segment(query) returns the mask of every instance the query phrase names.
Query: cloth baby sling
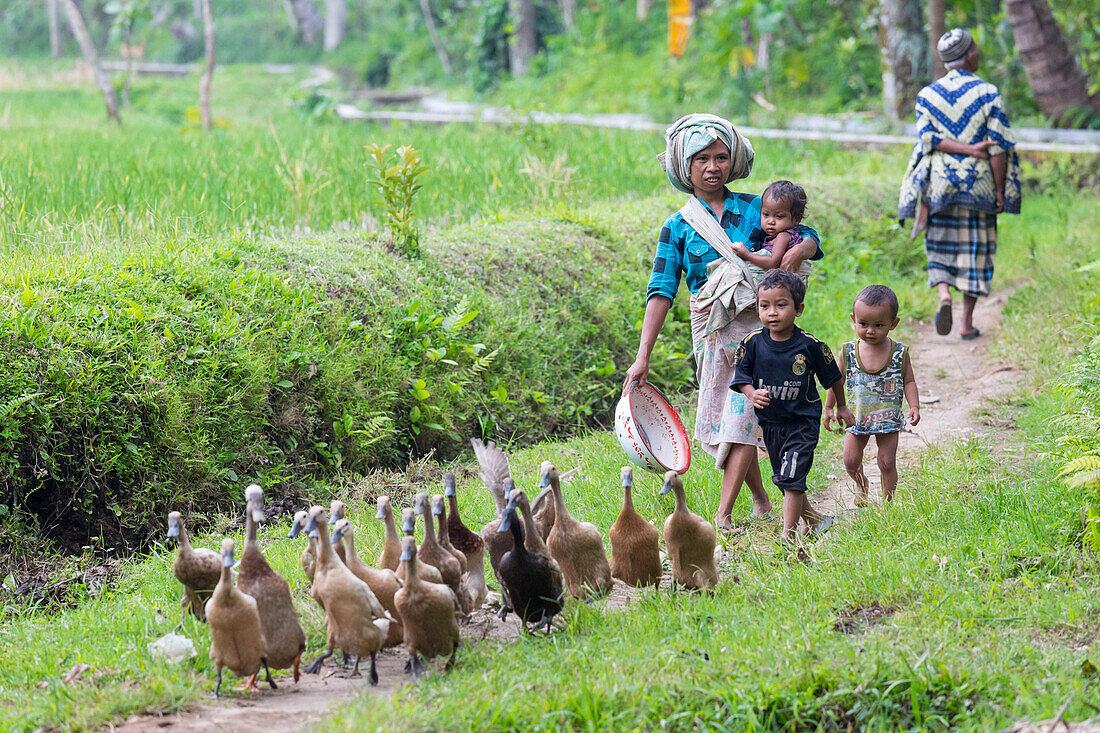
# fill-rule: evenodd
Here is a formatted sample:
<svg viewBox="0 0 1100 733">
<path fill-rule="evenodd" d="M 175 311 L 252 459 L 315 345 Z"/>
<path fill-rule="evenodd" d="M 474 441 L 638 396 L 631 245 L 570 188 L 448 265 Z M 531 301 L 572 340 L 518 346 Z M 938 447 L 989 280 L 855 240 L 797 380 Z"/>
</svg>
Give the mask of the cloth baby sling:
<svg viewBox="0 0 1100 733">
<path fill-rule="evenodd" d="M 717 220 L 697 197 L 692 196 L 679 211 L 683 219 L 719 253 L 720 257 L 707 265 L 707 281 L 696 293 L 692 307 L 698 311 L 710 310 L 704 334 L 709 335 L 724 327 L 745 310 L 755 309 L 757 284 L 764 274 L 764 270 L 738 257 L 734 251 L 732 242 Z M 802 261 L 798 275 L 805 283 L 812 269 L 810 261 Z"/>
</svg>

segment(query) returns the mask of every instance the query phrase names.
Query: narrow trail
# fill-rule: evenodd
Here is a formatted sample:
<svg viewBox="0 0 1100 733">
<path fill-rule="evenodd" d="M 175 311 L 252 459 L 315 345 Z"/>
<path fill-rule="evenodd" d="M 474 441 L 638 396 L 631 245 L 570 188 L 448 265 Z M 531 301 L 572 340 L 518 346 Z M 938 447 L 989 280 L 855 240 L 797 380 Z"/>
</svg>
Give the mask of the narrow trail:
<svg viewBox="0 0 1100 733">
<path fill-rule="evenodd" d="M 913 461 L 925 447 L 980 435 L 999 450 L 1015 450 L 1010 434 L 1014 427 L 992 412 L 976 417 L 986 404 L 1009 395 L 1018 388 L 1020 373 L 1010 364 L 992 361 L 987 348 L 998 339 L 1001 312 L 1010 290 L 980 302 L 975 321 L 983 336 L 972 342 L 962 342 L 957 335 L 938 336 L 931 324 L 917 323 L 908 342 L 922 399 L 921 422 L 902 435 L 898 459 L 899 467 Z M 209 700 L 176 714 L 135 716 L 110 730 L 122 733 L 152 733 L 166 731 L 283 733 L 308 729 L 320 721 L 332 707 L 364 693 L 385 699 L 408 683 L 403 670 L 406 653 L 391 648 L 378 656 L 379 685 L 371 687 L 365 677 L 349 679 L 346 670 L 331 662 L 317 675 L 304 675 L 296 685 L 288 675 L 276 675 L 277 691 L 262 685 L 259 693 L 230 692 L 220 701 Z M 817 457 L 830 465 L 830 484 L 810 497 L 821 512 L 840 516 L 855 511 L 853 482 L 843 471 L 840 452 L 835 455 Z M 521 632 L 514 615 L 503 623 L 484 607 L 462 626 L 463 645 L 489 640 L 517 639 Z M 771 523 L 725 544 L 734 553 L 746 543 L 768 543 L 778 524 Z M 617 581 L 611 595 L 601 603 L 611 610 L 630 607 L 635 590 Z M 865 455 L 865 470 L 871 482 L 871 499 L 881 501 L 881 490 L 873 449 Z M 228 672 L 222 689 L 230 690 L 237 680 Z"/>
</svg>

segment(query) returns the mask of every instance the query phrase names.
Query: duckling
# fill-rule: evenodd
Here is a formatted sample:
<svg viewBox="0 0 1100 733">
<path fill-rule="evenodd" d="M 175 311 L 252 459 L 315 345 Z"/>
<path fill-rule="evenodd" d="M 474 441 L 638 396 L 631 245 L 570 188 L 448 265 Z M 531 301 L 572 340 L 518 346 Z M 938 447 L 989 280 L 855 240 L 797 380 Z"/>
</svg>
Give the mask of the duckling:
<svg viewBox="0 0 1100 733">
<path fill-rule="evenodd" d="M 713 525 L 688 509 L 682 480 L 675 471 L 667 471 L 660 495 L 666 495 L 671 491 L 675 493 L 676 507 L 664 523 L 664 540 L 671 564 L 674 581 L 688 589 L 695 590 L 714 588 L 718 580 L 718 571 L 715 557 L 716 533 Z"/>
<path fill-rule="evenodd" d="M 332 533 L 331 542 L 333 546 L 342 543 L 345 549 L 345 564 L 355 576 L 367 583 L 381 604 L 393 618 L 384 645 L 388 647 L 402 643 L 403 631 L 394 602 L 394 594 L 402 585 L 393 570 L 378 569 L 365 565 L 358 556 L 354 542 L 354 528 L 346 518 L 335 523 Z"/>
<path fill-rule="evenodd" d="M 438 569 L 445 584 L 453 591 L 460 602 L 464 599 L 461 587 L 461 568 L 457 560 L 439 544 L 435 530 L 435 524 L 429 512 L 427 493 L 418 493 L 414 500 L 414 512 L 422 516 L 424 520 L 424 537 L 418 549 L 418 560 L 420 564 L 432 565 Z"/>
<path fill-rule="evenodd" d="M 317 553 L 317 533 L 316 530 L 307 534 L 308 542 L 300 557 L 300 564 L 308 580 L 312 582 L 314 575 Z M 292 539 L 297 537 L 308 522 L 308 513 L 304 510 L 300 510 L 295 514 L 292 525 L 287 537 Z"/>
<path fill-rule="evenodd" d="M 329 512 L 330 522 L 333 526 L 340 520 L 345 518 L 346 504 L 340 500 L 333 500 L 330 504 L 330 508 Z M 346 563 L 346 552 L 343 543 L 332 543 L 334 551 L 341 561 Z"/>
<path fill-rule="evenodd" d="M 246 503 L 246 541 L 238 569 L 237 587 L 242 592 L 254 598 L 258 610 L 264 637 L 267 643 L 266 660 L 269 668 L 280 669 L 293 668 L 294 681 L 298 683 L 300 674 L 299 663 L 306 646 L 304 633 L 298 618 L 287 581 L 272 569 L 262 553 L 257 538 L 257 523 L 264 519 L 262 488 L 256 484 L 251 484 L 245 489 Z"/>
<path fill-rule="evenodd" d="M 402 551 L 389 496 L 382 495 L 377 498 L 377 510 L 376 519 L 384 520 L 385 532 L 385 538 L 383 548 L 378 560 L 379 568 L 397 571 L 400 561 L 400 556 Z"/>
<path fill-rule="evenodd" d="M 459 603 L 453 592 L 446 586 L 425 582 L 420 576 L 419 572 L 423 565 L 418 562 L 415 538 L 407 536 L 402 540 L 403 548 L 400 562 L 408 582 L 395 593 L 395 602 L 404 626 L 404 641 L 410 657 L 405 669 L 416 677 L 420 677 L 426 666 L 419 660 L 421 655 L 430 659 L 450 653 L 446 667 L 449 671 L 454 665 L 460 640 L 457 616 L 460 611 Z"/>
<path fill-rule="evenodd" d="M 447 521 L 449 538 L 456 549 L 464 554 L 468 563 L 464 580 L 471 592 L 474 607 L 479 608 L 485 603 L 487 596 L 487 588 L 484 570 L 484 562 L 486 547 L 481 537 L 466 527 L 460 516 L 453 472 L 446 472 L 444 476 L 444 487 L 449 506 Z"/>
<path fill-rule="evenodd" d="M 337 646 L 356 659 L 352 676 L 359 676 L 358 668 L 363 655 L 370 654 L 370 684 L 377 685 L 376 655 L 387 635 L 391 619 L 367 584 L 355 576 L 337 557 L 329 541 L 327 516 L 324 507 L 314 506 L 310 511 L 307 531 L 317 530 L 319 550 L 311 594 L 325 608 L 327 628 L 327 649 L 305 671 L 310 674 L 319 672 L 323 661 L 329 657 Z"/>
<path fill-rule="evenodd" d="M 512 607 L 521 620 L 524 632 L 528 634 L 528 624 L 534 623 L 536 631 L 541 626 L 550 631 L 553 617 L 561 610 L 564 598 L 562 577 L 552 560 L 542 554 L 528 549 L 523 526 L 515 514 L 521 491 L 515 490 L 505 510 L 498 532 L 510 532 L 513 538 L 512 549 L 505 554 L 500 563 L 500 577 L 502 586 L 507 588 Z M 527 521 L 528 529 L 534 522 Z"/>
<path fill-rule="evenodd" d="M 623 507 L 609 533 L 612 548 L 610 563 L 612 575 L 633 586 L 659 586 L 662 570 L 659 548 L 659 534 L 655 527 L 641 516 L 634 508 L 632 500 L 633 471 L 629 466 L 623 466 L 620 472 L 624 496 Z"/>
<path fill-rule="evenodd" d="M 444 495 L 432 495 L 431 500 L 432 514 L 436 517 L 437 525 L 437 539 L 440 545 L 452 555 L 458 561 L 463 575 L 467 570 L 467 557 L 455 547 L 450 540 L 448 519 Z"/>
<path fill-rule="evenodd" d="M 216 663 L 217 675 L 215 696 L 220 698 L 220 686 L 222 682 L 223 667 L 227 667 L 239 675 L 247 678 L 241 689 L 256 691 L 255 679 L 262 664 L 266 672 L 266 680 L 273 690 L 277 687 L 271 677 L 266 658 L 267 643 L 262 630 L 260 617 L 255 599 L 243 593 L 235 587 L 232 570 L 234 563 L 234 540 L 227 538 L 221 542 L 222 553 L 220 578 L 215 590 L 205 605 L 205 616 L 209 624 L 211 636 L 210 659 Z"/>
<path fill-rule="evenodd" d="M 431 582 L 440 584 L 444 584 L 443 578 L 439 570 L 433 566 L 422 562 L 418 565 L 420 578 L 427 582 Z M 405 537 L 414 536 L 415 532 L 415 511 L 411 508 L 402 508 L 402 527 Z M 404 575 L 405 571 L 405 566 L 400 563 L 396 573 L 398 578 L 404 583 L 406 579 Z"/>
<path fill-rule="evenodd" d="M 168 514 L 168 538 L 178 538 L 178 550 L 173 566 L 173 574 L 184 585 L 184 594 L 180 603 L 200 620 L 205 620 L 204 604 L 211 596 L 222 574 L 222 560 L 217 553 L 206 548 L 192 548 L 181 514 L 177 510 Z"/>
<path fill-rule="evenodd" d="M 544 461 L 541 466 L 542 477 L 540 487 L 549 486 L 552 490 L 555 507 L 555 521 L 547 543 L 551 555 L 561 567 L 567 589 L 573 597 L 588 600 L 605 596 L 612 587 L 611 573 L 600 534 L 595 525 L 587 522 L 579 522 L 570 515 L 562 497 L 558 472 L 552 463 Z"/>
</svg>

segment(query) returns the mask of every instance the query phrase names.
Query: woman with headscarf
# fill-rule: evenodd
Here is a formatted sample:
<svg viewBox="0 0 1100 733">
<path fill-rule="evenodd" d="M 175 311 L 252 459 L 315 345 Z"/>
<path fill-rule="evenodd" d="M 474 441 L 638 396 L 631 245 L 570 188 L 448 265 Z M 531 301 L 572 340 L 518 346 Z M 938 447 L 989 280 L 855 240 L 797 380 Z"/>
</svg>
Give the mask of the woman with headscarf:
<svg viewBox="0 0 1100 733">
<path fill-rule="evenodd" d="M 751 278 L 740 276 L 742 259 L 722 242 L 741 242 L 753 252 L 763 245 L 760 195 L 728 191 L 725 184 L 749 176 L 755 155 L 749 140 L 736 131 L 728 120 L 709 114 L 691 114 L 680 119 L 665 132 L 666 150 L 658 158 L 673 187 L 691 196 L 684 208 L 668 217 L 661 231 L 647 292 L 647 303 L 636 360 L 627 370 L 623 391 L 646 382 L 652 350 L 679 286 L 682 274 L 691 293 L 691 326 L 699 392 L 695 436 L 723 474 L 721 495 L 715 520 L 721 529 L 731 529 L 730 514 L 742 484 L 748 482 L 757 516 L 767 516 L 772 506 L 763 484 L 756 456 L 757 447 L 763 447 L 762 433 L 753 408 L 739 391 L 730 389 L 737 345 L 746 334 L 760 327 L 755 310 L 755 295 Z M 804 241 L 785 252 L 781 268 L 797 272 L 805 259 L 820 259 L 819 236 L 811 227 L 801 227 Z"/>
</svg>

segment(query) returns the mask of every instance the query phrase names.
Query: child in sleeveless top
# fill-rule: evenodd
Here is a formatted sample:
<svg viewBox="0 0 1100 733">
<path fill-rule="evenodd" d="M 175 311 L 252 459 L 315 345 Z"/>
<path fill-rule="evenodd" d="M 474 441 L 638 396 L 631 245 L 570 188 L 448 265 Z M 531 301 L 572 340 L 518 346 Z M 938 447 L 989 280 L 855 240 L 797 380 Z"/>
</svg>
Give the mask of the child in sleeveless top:
<svg viewBox="0 0 1100 733">
<path fill-rule="evenodd" d="M 856 341 L 846 343 L 842 349 L 840 367 L 845 376 L 845 388 L 849 406 L 855 417 L 856 423 L 847 429 L 844 441 L 844 462 L 846 470 L 856 483 L 858 506 L 868 504 L 868 480 L 863 468 L 863 454 L 871 436 L 876 436 L 877 462 L 881 476 L 884 500 L 891 501 L 897 484 L 896 455 L 900 433 L 906 421 L 915 426 L 920 420 L 918 389 L 907 346 L 889 338 L 889 334 L 899 323 L 897 297 L 889 287 L 872 285 L 863 289 L 855 299 L 851 316 L 857 336 Z M 827 430 L 835 416 L 831 392 L 825 404 L 825 425 Z M 901 402 L 903 395 L 909 406 L 908 414 L 903 414 Z"/>
</svg>

